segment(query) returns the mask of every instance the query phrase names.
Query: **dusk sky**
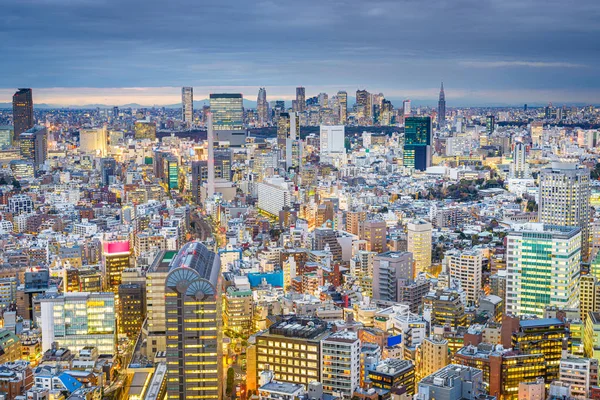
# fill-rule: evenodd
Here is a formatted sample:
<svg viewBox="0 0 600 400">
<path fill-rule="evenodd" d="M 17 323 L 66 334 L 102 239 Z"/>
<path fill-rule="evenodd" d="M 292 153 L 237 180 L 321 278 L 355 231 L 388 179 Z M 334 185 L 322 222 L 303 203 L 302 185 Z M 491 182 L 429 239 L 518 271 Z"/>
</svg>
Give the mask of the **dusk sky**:
<svg viewBox="0 0 600 400">
<path fill-rule="evenodd" d="M 281 1 L 127 0 L 2 0 L 0 32 L 0 102 L 9 102 L 16 87 L 33 87 L 36 102 L 67 105 L 140 103 L 146 105 L 179 103 L 181 86 L 193 86 L 198 101 L 214 91 L 242 92 L 247 99 L 256 100 L 258 87 L 266 86 L 269 100 L 293 98 L 295 86 L 306 86 L 308 96 L 346 89 L 351 96 L 360 87 L 393 99 L 409 98 L 428 101 L 437 99 L 440 81 L 444 81 L 449 108 L 455 105 L 546 103 L 600 103 L 600 0 L 407 0 L 385 1 L 323 0 Z"/>
</svg>

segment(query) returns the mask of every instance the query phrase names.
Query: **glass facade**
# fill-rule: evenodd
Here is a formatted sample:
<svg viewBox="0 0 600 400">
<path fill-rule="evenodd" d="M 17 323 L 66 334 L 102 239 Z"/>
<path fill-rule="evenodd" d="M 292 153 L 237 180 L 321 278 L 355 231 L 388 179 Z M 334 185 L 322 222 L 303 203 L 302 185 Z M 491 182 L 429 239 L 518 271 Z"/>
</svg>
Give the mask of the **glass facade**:
<svg viewBox="0 0 600 400">
<path fill-rule="evenodd" d="M 210 107 L 213 118 L 213 126 L 214 130 L 243 130 L 243 99 L 242 94 L 210 94 Z"/>
</svg>

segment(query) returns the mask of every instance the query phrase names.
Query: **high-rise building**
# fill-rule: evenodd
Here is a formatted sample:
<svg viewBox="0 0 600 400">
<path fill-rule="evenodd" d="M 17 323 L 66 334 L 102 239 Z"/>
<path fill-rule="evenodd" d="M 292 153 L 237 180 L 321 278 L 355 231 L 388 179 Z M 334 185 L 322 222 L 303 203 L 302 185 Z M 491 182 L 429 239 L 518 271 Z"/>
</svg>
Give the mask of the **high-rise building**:
<svg viewBox="0 0 600 400">
<path fill-rule="evenodd" d="M 192 198 L 197 204 L 201 204 L 201 191 L 202 185 L 206 183 L 208 179 L 208 166 L 206 160 L 202 160 L 200 161 L 193 161 L 191 165 L 192 183 L 191 181 L 192 193 Z"/>
<path fill-rule="evenodd" d="M 79 133 L 80 134 L 79 145 L 80 143 L 79 149 L 81 152 L 88 153 L 92 153 L 97 154 L 104 157 L 107 153 L 108 139 L 108 135 L 106 126 L 101 127 L 81 129 Z"/>
<path fill-rule="evenodd" d="M 356 105 L 358 109 L 358 114 L 359 120 L 363 118 L 363 121 L 369 125 L 372 123 L 372 98 L 370 93 L 366 90 L 356 90 Z"/>
<path fill-rule="evenodd" d="M 246 133 L 244 129 L 243 95 L 239 93 L 228 93 L 214 94 L 210 94 L 210 110 L 212 117 L 212 126 L 216 135 L 215 140 L 220 141 L 229 141 L 230 145 L 238 147 L 244 145 Z"/>
<path fill-rule="evenodd" d="M 448 345 L 448 340 L 441 337 L 430 337 L 424 339 L 420 346 L 420 364 L 418 369 L 418 375 L 422 378 L 432 374 L 448 365 L 450 361 Z"/>
<path fill-rule="evenodd" d="M 258 120 L 259 126 L 265 126 L 269 123 L 268 112 L 268 106 L 266 90 L 265 88 L 260 88 L 258 93 L 257 102 L 257 108 Z"/>
<path fill-rule="evenodd" d="M 495 132 L 495 116 L 493 115 L 488 115 L 486 118 L 486 132 L 488 136 Z"/>
<path fill-rule="evenodd" d="M 107 186 L 111 184 L 113 179 L 117 175 L 116 162 L 115 158 L 102 158 L 100 162 L 101 166 L 101 177 L 103 186 Z"/>
<path fill-rule="evenodd" d="M 0 149 L 8 147 L 12 145 L 14 138 L 14 127 L 10 125 L 0 125 Z"/>
<path fill-rule="evenodd" d="M 144 294 L 144 287 L 138 283 L 125 283 L 118 286 L 119 310 L 118 315 L 119 331 L 127 335 L 127 337 L 135 339 L 139 335 L 145 315 Z"/>
<path fill-rule="evenodd" d="M 105 286 L 106 290 L 118 293 L 118 288 L 122 281 L 122 271 L 127 268 L 131 268 L 130 259 L 131 253 L 129 240 L 114 241 L 108 240 L 103 242 L 103 253 L 102 262 Z"/>
<path fill-rule="evenodd" d="M 321 340 L 321 382 L 323 385 L 323 392 L 331 395 L 336 394 L 341 394 L 346 398 L 351 397 L 355 389 L 359 388 L 360 380 L 360 361 L 361 343 L 356 332 L 348 331 L 338 331 Z"/>
<path fill-rule="evenodd" d="M 185 244 L 171 262 L 169 271 L 165 284 L 165 300 L 167 347 L 166 353 L 167 363 L 167 398 L 180 400 L 189 399 L 220 399 L 222 395 L 223 374 L 222 369 L 222 352 L 220 258 L 198 241 Z"/>
<path fill-rule="evenodd" d="M 442 82 L 439 95 L 438 108 L 438 124 L 440 128 L 441 129 L 445 127 L 446 121 L 446 105 L 445 94 L 443 84 L 443 82 Z"/>
<path fill-rule="evenodd" d="M 584 347 L 584 355 L 587 357 L 597 359 L 600 357 L 600 312 L 589 312 L 585 324 L 583 341 Z"/>
<path fill-rule="evenodd" d="M 403 101 L 403 113 L 404 117 L 410 116 L 411 114 L 411 100 L 409 99 L 407 99 Z"/>
<path fill-rule="evenodd" d="M 267 369 L 274 371 L 275 379 L 280 382 L 297 383 L 307 386 L 314 381 L 321 381 L 321 340 L 330 334 L 327 323 L 319 319 L 292 315 L 281 318 L 282 320 L 271 325 L 268 330 L 258 334 L 256 338 L 256 350 L 257 358 L 255 372 L 259 373 Z"/>
<path fill-rule="evenodd" d="M 405 137 L 403 157 L 403 164 L 407 167 L 422 171 L 428 168 L 431 164 L 431 134 L 432 130 L 430 117 L 405 117 Z"/>
<path fill-rule="evenodd" d="M 571 394 L 573 398 L 584 399 L 590 398 L 590 390 L 591 386 L 597 386 L 598 380 L 598 360 L 596 359 L 573 357 L 567 357 L 560 360 L 560 371 L 559 378 L 561 382 L 571 385 Z"/>
<path fill-rule="evenodd" d="M 301 112 L 305 111 L 306 107 L 306 101 L 305 88 L 303 87 L 297 87 L 296 90 L 296 104 L 295 102 L 297 109 L 293 111 L 296 111 Z"/>
<path fill-rule="evenodd" d="M 596 276 L 589 274 L 587 275 L 581 275 L 579 282 L 579 300 L 580 320 L 585 321 L 589 314 L 589 312 L 600 312 L 600 282 Z"/>
<path fill-rule="evenodd" d="M 431 311 L 431 326 L 448 326 L 455 328 L 462 326 L 466 326 L 467 318 L 461 292 L 459 292 L 455 289 L 444 288 L 429 292 L 423 299 L 425 306 Z"/>
<path fill-rule="evenodd" d="M 590 227 L 590 171 L 584 167 L 580 167 L 576 164 L 553 162 L 549 168 L 545 168 L 540 171 L 539 198 L 539 222 L 546 224 L 565 226 L 577 226 L 581 228 L 581 255 L 583 260 L 587 261 L 589 257 Z"/>
<path fill-rule="evenodd" d="M 409 281 L 413 279 L 414 273 L 413 257 L 411 253 L 407 252 L 390 252 L 381 253 L 374 256 L 372 264 L 372 293 L 373 299 L 395 302 L 399 301 L 400 294 L 398 291 L 400 281 Z"/>
<path fill-rule="evenodd" d="M 115 297 L 114 293 L 66 293 L 59 296 L 41 297 L 40 302 L 42 337 L 42 348 L 44 352 L 50 349 L 55 341 L 61 347 L 67 348 L 73 352 L 78 352 L 85 347 L 95 346 L 100 354 L 116 355 L 116 332 Z"/>
<path fill-rule="evenodd" d="M 514 146 L 513 155 L 513 160 L 511 166 L 511 177 L 515 179 L 524 179 L 529 177 L 529 172 L 528 165 L 526 159 L 527 153 L 527 149 L 524 143 L 520 142 L 516 142 Z"/>
<path fill-rule="evenodd" d="M 373 388 L 388 390 L 390 391 L 404 387 L 407 394 L 411 396 L 415 394 L 415 367 L 412 361 L 392 358 L 388 358 L 381 361 L 373 368 L 366 371 Z"/>
<path fill-rule="evenodd" d="M 387 226 L 385 221 L 370 220 L 362 222 L 360 232 L 360 237 L 366 241 L 366 250 L 378 253 L 386 252 L 388 248 L 387 243 Z"/>
<path fill-rule="evenodd" d="M 32 89 L 28 88 L 20 88 L 13 96 L 13 114 L 14 136 L 14 142 L 18 141 L 22 133 L 34 127 L 33 99 L 32 94 Z"/>
<path fill-rule="evenodd" d="M 577 303 L 581 238 L 581 233 L 579 227 L 569 227 L 543 224 L 539 223 L 527 223 L 516 227 L 507 237 L 507 257 L 506 268 L 508 277 L 506 291 L 506 312 L 513 315 L 523 315 L 527 314 L 543 316 L 546 306 L 555 306 L 561 308 L 569 308 Z"/>
<path fill-rule="evenodd" d="M 182 87 L 182 120 L 186 125 L 191 126 L 193 123 L 193 113 L 194 115 L 193 108 L 193 87 Z"/>
<path fill-rule="evenodd" d="M 343 125 L 333 126 L 328 126 L 320 125 L 320 154 L 341 153 L 346 153 L 345 144 L 345 128 Z"/>
<path fill-rule="evenodd" d="M 347 92 L 345 91 L 339 91 L 337 94 L 338 101 L 339 107 L 339 123 L 343 125 L 346 124 L 347 120 L 347 111 L 348 103 Z"/>
<path fill-rule="evenodd" d="M 479 306 L 479 298 L 482 293 L 483 256 L 482 250 L 477 249 L 472 249 L 463 251 L 457 250 L 453 250 L 446 252 L 444 260 L 447 264 L 450 278 L 459 281 L 466 294 L 467 305 L 472 306 Z"/>
<path fill-rule="evenodd" d="M 540 148 L 543 144 L 543 133 L 544 129 L 543 126 L 543 122 L 535 121 L 530 124 L 530 134 L 532 141 L 532 147 L 535 148 Z"/>
<path fill-rule="evenodd" d="M 19 143 L 21 159 L 33 162 L 36 170 L 40 168 L 45 162 L 47 158 L 47 133 L 45 128 L 40 126 L 35 126 L 20 134 L 19 139 Z"/>
<path fill-rule="evenodd" d="M 415 265 L 414 270 L 415 276 L 422 272 L 429 272 L 430 270 L 432 257 L 432 225 L 426 221 L 417 219 L 407 223 L 407 251 L 413 254 L 414 263 Z"/>
</svg>

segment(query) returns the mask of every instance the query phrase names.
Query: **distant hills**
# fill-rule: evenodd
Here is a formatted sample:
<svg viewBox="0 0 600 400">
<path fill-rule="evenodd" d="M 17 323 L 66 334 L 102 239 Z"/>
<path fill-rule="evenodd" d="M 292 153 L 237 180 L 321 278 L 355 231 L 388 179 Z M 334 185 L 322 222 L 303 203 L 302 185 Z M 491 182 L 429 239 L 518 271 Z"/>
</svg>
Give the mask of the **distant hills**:
<svg viewBox="0 0 600 400">
<path fill-rule="evenodd" d="M 41 109 L 56 109 L 60 108 L 65 109 L 65 108 L 74 109 L 93 109 L 97 108 L 106 109 L 114 108 L 114 105 L 98 104 L 72 105 L 65 106 L 65 105 L 50 104 L 44 103 L 36 103 L 34 98 L 34 108 Z M 118 108 L 153 108 L 151 107 L 160 108 L 164 107 L 167 108 L 181 108 L 181 103 L 165 105 L 144 105 L 136 103 L 128 103 L 130 104 L 119 105 Z M 204 99 L 202 100 L 194 101 L 194 109 L 200 109 L 205 105 L 209 105 L 209 99 Z M 243 99 L 244 108 L 256 108 L 257 102 L 255 101 Z M 0 109 L 8 109 L 12 108 L 12 103 L 8 103 L 0 103 Z"/>
</svg>

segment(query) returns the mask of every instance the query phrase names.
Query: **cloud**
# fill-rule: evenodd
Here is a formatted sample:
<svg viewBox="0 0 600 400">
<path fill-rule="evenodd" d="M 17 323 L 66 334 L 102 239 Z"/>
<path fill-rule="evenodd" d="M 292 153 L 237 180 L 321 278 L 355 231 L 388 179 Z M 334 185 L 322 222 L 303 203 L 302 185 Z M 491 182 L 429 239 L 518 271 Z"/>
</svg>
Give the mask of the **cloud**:
<svg viewBox="0 0 600 400">
<path fill-rule="evenodd" d="M 567 62 L 552 62 L 530 61 L 460 61 L 460 65 L 465 67 L 480 68 L 503 68 L 520 67 L 543 68 L 587 68 L 587 65 Z"/>
</svg>

